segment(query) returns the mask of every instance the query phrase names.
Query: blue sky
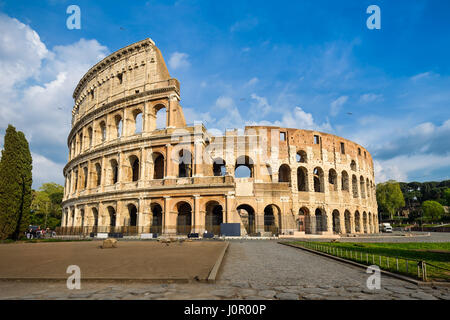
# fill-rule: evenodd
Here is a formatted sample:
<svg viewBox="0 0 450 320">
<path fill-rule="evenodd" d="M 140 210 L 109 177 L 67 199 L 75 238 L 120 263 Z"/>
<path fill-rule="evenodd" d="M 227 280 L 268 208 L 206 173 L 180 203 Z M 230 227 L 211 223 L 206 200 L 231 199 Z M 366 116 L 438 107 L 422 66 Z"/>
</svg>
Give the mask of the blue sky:
<svg viewBox="0 0 450 320">
<path fill-rule="evenodd" d="M 0 71 L 2 75 L 0 94 L 0 133 L 1 143 L 7 124 L 11 123 L 26 134 L 30 142 L 34 160 L 34 188 L 46 181 L 63 182 L 62 169 L 67 159 L 66 138 L 70 128 L 73 89 L 80 77 L 95 63 L 106 55 L 133 42 L 151 37 L 162 51 L 172 76 L 180 79 L 182 104 L 188 122 L 203 121 L 208 128 L 226 129 L 259 123 L 326 131 L 351 139 L 367 147 L 374 157 L 377 182 L 393 179 L 404 181 L 450 180 L 450 36 L 450 1 L 324 1 L 94 1 L 0 1 Z M 81 30 L 66 29 L 66 8 L 73 3 L 81 8 Z M 381 8 L 381 30 L 368 30 L 366 8 L 373 3 Z"/>
</svg>

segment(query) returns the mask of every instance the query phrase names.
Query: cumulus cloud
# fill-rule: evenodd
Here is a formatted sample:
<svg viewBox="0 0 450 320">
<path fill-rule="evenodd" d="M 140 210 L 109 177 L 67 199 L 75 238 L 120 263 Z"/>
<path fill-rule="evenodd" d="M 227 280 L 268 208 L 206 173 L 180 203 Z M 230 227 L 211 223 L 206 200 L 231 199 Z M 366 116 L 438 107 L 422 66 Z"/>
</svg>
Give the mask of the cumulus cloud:
<svg viewBox="0 0 450 320">
<path fill-rule="evenodd" d="M 190 63 L 188 59 L 189 55 L 185 53 L 177 52 L 173 52 L 169 59 L 169 67 L 173 70 L 189 67 L 190 65 Z"/>
<path fill-rule="evenodd" d="M 24 132 L 29 142 L 33 157 L 33 166 L 34 180 L 33 187 L 37 188 L 41 183 L 52 181 L 63 184 L 62 166 L 67 160 L 66 138 L 71 127 L 71 110 L 73 106 L 72 92 L 78 81 L 89 68 L 108 53 L 107 48 L 101 45 L 95 40 L 89 40 L 81 39 L 74 43 L 63 46 L 56 46 L 50 49 L 41 41 L 39 35 L 28 26 L 13 18 L 0 14 L 0 27 L 3 31 L 0 35 L 0 73 L 6 75 L 0 86 L 0 130 L 4 131 L 9 123 L 13 124 L 17 129 Z"/>
<path fill-rule="evenodd" d="M 330 113 L 332 116 L 336 116 L 339 112 L 342 106 L 347 102 L 348 98 L 348 96 L 341 96 L 335 100 L 331 103 L 331 108 Z"/>
<path fill-rule="evenodd" d="M 268 101 L 266 97 L 261 97 L 254 93 L 251 94 L 251 99 L 253 100 L 250 107 L 250 112 L 253 116 L 258 117 L 265 116 L 272 110 L 272 106 L 268 103 Z"/>
</svg>

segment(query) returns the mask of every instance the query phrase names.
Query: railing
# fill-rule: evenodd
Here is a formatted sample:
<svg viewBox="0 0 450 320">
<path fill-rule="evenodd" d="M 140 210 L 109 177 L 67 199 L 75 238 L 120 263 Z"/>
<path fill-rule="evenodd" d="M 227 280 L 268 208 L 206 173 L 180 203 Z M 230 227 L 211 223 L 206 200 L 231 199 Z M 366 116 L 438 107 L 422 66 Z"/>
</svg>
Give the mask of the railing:
<svg viewBox="0 0 450 320">
<path fill-rule="evenodd" d="M 101 226 L 79 227 L 57 227 L 55 231 L 57 235 L 71 235 L 86 236 L 90 236 L 97 233 L 120 234 L 124 236 L 134 236 L 143 233 L 153 233 L 162 234 L 162 225 L 156 225 L 154 226 L 145 227 L 129 226 Z"/>
<path fill-rule="evenodd" d="M 387 256 L 365 252 L 361 250 L 350 250 L 329 245 L 323 243 L 307 242 L 296 242 L 295 245 L 335 256 L 367 265 L 377 265 L 381 269 L 392 272 L 401 274 L 424 281 L 450 281 L 450 269 L 441 267 L 422 260 L 417 260 L 398 257 Z"/>
</svg>

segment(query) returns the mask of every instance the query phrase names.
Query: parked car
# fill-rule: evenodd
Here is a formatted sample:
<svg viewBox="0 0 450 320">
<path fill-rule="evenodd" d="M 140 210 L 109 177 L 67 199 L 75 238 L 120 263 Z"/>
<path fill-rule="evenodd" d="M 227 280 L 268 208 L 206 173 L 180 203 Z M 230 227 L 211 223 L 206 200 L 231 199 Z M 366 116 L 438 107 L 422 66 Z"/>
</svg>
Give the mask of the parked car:
<svg viewBox="0 0 450 320">
<path fill-rule="evenodd" d="M 391 223 L 381 223 L 380 226 L 380 231 L 382 232 L 391 233 L 393 230 L 391 225 L 389 224 Z"/>
</svg>

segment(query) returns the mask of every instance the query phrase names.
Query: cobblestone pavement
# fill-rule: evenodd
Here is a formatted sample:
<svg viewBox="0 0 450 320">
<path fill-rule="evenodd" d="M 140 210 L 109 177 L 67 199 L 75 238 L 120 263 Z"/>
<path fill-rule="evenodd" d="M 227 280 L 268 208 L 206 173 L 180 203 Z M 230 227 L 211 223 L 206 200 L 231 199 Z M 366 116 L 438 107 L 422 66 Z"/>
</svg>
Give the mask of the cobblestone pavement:
<svg viewBox="0 0 450 320">
<path fill-rule="evenodd" d="M 367 273 L 362 269 L 294 248 L 283 246 L 274 241 L 251 240 L 245 241 L 231 241 L 216 283 L 212 284 L 202 283 L 183 283 L 157 284 L 130 282 L 82 282 L 81 290 L 68 290 L 63 282 L 40 282 L 0 281 L 0 299 L 150 299 L 284 299 L 303 299 L 307 300 L 328 299 L 337 300 L 357 299 L 404 300 L 408 299 L 429 300 L 450 300 L 450 287 L 419 287 L 408 282 L 382 275 L 380 290 L 370 290 L 366 288 Z"/>
</svg>

